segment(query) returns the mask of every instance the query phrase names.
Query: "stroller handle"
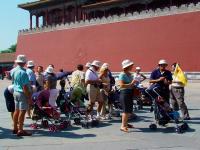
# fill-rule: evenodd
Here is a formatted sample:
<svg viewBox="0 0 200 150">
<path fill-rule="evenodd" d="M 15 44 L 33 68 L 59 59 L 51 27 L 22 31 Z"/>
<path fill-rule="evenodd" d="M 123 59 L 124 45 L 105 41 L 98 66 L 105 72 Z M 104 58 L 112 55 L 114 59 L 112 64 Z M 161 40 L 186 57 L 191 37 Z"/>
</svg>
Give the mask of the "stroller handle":
<svg viewBox="0 0 200 150">
<path fill-rule="evenodd" d="M 161 96 L 158 91 L 159 89 L 159 87 L 155 87 L 151 90 L 153 93 L 154 94 L 158 97 L 162 97 Z M 154 96 L 153 97 L 148 87 L 146 90 L 145 88 L 145 93 L 146 93 L 152 98 L 150 99 L 155 99 Z"/>
</svg>

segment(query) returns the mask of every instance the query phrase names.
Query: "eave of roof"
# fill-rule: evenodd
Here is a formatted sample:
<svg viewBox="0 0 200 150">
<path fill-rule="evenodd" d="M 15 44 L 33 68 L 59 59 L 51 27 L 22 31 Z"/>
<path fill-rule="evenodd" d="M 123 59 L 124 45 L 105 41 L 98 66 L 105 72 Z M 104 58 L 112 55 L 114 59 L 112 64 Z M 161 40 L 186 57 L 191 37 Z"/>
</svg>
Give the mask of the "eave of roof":
<svg viewBox="0 0 200 150">
<path fill-rule="evenodd" d="M 41 1 L 30 2 L 22 4 L 19 4 L 18 7 L 26 10 L 30 10 L 35 7 L 38 6 L 40 6 L 44 4 L 49 4 L 47 3 L 54 1 L 52 0 L 39 0 Z"/>
<path fill-rule="evenodd" d="M 114 3 L 123 1 L 125 0 L 108 0 L 108 1 L 93 3 L 94 4 L 83 5 L 82 8 L 88 8 L 95 7 L 101 5 L 113 4 Z"/>
<path fill-rule="evenodd" d="M 0 53 L 0 63 L 3 63 L 14 62 L 15 58 L 15 53 Z"/>
</svg>

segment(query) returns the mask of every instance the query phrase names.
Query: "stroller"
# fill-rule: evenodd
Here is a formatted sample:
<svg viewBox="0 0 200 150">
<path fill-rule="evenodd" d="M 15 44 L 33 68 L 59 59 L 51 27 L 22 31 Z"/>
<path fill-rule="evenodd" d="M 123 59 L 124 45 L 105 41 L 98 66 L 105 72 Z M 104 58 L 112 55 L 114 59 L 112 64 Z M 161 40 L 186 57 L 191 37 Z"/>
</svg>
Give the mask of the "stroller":
<svg viewBox="0 0 200 150">
<path fill-rule="evenodd" d="M 60 95 L 57 100 L 58 101 L 56 101 L 60 109 L 62 115 L 63 113 L 68 119 L 69 120 L 74 119 L 74 123 L 77 125 L 80 124 L 80 119 L 81 121 L 82 115 L 83 114 L 80 110 L 79 112 L 79 107 L 76 107 L 74 103 L 72 103 L 71 99 L 71 95 L 72 91 L 71 90 L 69 91 L 62 91 L 61 89 L 60 94 Z"/>
<path fill-rule="evenodd" d="M 143 106 L 152 106 L 152 101 L 147 93 L 145 92 L 146 88 L 142 87 L 144 88 L 135 87 L 133 91 L 134 93 L 134 99 L 132 100 L 136 101 L 136 104 L 134 105 L 136 110 L 137 108 L 138 110 L 143 109 Z"/>
<path fill-rule="evenodd" d="M 70 126 L 70 122 L 69 121 L 65 119 L 61 119 L 60 114 L 55 108 L 51 107 L 48 103 L 50 94 L 48 90 L 44 90 L 33 94 L 32 99 L 33 103 L 33 110 L 32 117 L 31 117 L 34 122 L 31 126 L 33 129 L 36 129 L 40 127 L 43 128 L 48 128 L 49 130 L 54 132 L 58 130 L 61 130 Z M 41 121 L 40 125 L 39 126 L 38 122 Z"/>
<path fill-rule="evenodd" d="M 158 125 L 162 126 L 166 126 L 170 121 L 174 121 L 175 125 L 175 131 L 178 133 L 182 133 L 188 129 L 189 128 L 188 124 L 183 122 L 180 126 L 179 123 L 179 119 L 180 117 L 179 112 L 175 111 L 174 112 L 168 103 L 167 103 L 161 95 L 161 91 L 159 86 L 154 86 L 151 91 L 147 90 L 146 91 L 147 95 L 148 93 L 152 100 L 152 106 L 154 113 L 155 120 Z M 153 130 L 157 129 L 157 125 L 154 123 L 149 125 L 149 128 Z"/>
</svg>

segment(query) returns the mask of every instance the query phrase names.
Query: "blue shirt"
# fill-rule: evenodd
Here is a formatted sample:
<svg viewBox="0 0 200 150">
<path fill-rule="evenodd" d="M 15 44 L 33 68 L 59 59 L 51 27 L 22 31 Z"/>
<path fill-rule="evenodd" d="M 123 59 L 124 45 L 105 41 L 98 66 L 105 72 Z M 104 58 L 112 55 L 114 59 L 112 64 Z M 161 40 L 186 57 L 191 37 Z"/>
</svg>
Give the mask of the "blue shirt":
<svg viewBox="0 0 200 150">
<path fill-rule="evenodd" d="M 161 73 L 159 68 L 154 70 L 153 70 L 150 77 L 150 80 L 155 80 L 160 78 L 161 77 L 165 77 L 168 81 L 172 81 L 173 80 L 172 75 L 172 73 L 170 71 L 166 70 L 165 71 Z M 161 81 L 156 84 L 158 84 L 162 87 L 167 87 L 170 86 L 163 83 L 165 82 Z"/>
<path fill-rule="evenodd" d="M 26 72 L 26 69 L 22 68 L 24 67 L 17 66 L 12 73 L 13 84 L 14 86 L 14 91 L 19 92 L 23 92 L 23 88 L 25 85 L 29 85 L 30 84 L 28 76 Z"/>
<path fill-rule="evenodd" d="M 27 68 L 26 71 L 27 74 L 30 82 L 31 82 L 32 85 L 36 85 L 36 76 L 34 72 L 32 72 L 34 71 L 29 68 Z"/>
<path fill-rule="evenodd" d="M 124 84 L 128 84 L 132 82 L 133 78 L 133 76 L 132 75 L 128 75 L 123 72 L 121 73 L 120 74 L 118 79 L 124 82 Z M 131 89 L 133 88 L 120 88 L 120 90 Z"/>
</svg>

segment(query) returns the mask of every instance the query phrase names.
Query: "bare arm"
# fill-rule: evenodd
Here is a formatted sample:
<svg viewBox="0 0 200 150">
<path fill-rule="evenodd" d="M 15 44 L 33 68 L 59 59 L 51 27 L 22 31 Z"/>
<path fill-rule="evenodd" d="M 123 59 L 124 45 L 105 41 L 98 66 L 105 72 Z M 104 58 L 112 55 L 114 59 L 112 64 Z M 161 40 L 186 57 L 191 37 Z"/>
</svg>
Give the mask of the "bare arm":
<svg viewBox="0 0 200 150">
<path fill-rule="evenodd" d="M 120 88 L 133 88 L 134 84 L 138 82 L 139 81 L 133 80 L 132 81 L 132 82 L 128 84 L 125 84 L 123 80 L 119 80 L 119 84 Z"/>
<path fill-rule="evenodd" d="M 141 82 L 145 80 L 146 78 L 146 76 L 142 74 L 141 75 L 143 78 Z"/>
<path fill-rule="evenodd" d="M 30 90 L 29 89 L 28 85 L 24 85 L 23 87 L 23 91 L 28 100 L 28 103 L 31 104 L 32 104 L 31 98 L 31 94 L 32 95 Z"/>
</svg>

